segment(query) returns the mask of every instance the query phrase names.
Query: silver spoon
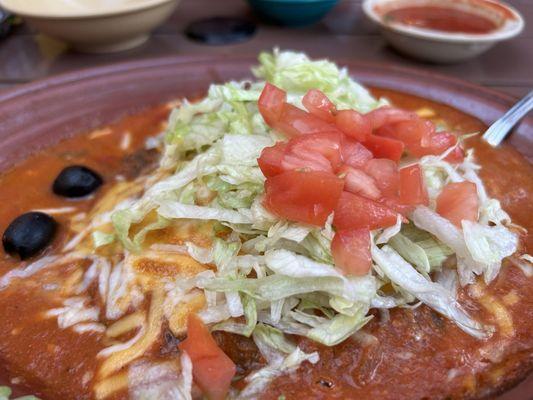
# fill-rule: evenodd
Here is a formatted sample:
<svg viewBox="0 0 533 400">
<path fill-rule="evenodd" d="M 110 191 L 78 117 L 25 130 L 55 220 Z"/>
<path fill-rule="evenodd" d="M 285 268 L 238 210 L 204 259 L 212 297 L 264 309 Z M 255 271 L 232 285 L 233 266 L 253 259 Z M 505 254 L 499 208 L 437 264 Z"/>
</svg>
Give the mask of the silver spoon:
<svg viewBox="0 0 533 400">
<path fill-rule="evenodd" d="M 483 135 L 482 138 L 492 146 L 498 146 L 509 133 L 519 120 L 523 118 L 533 107 L 533 90 L 532 90 L 501 117 L 489 127 Z"/>
</svg>

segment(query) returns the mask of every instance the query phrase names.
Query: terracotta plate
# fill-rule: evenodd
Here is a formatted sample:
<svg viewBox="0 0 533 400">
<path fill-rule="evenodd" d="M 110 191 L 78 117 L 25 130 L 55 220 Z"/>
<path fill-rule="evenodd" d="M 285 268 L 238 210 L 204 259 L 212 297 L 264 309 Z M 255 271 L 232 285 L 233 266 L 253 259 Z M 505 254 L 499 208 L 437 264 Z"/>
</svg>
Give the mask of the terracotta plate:
<svg viewBox="0 0 533 400">
<path fill-rule="evenodd" d="M 256 63 L 254 57 L 173 57 L 127 63 L 79 71 L 50 78 L 0 93 L 0 172 L 31 154 L 37 149 L 48 146 L 65 137 L 107 124 L 142 108 L 176 98 L 202 95 L 210 83 L 250 77 L 250 66 Z M 395 90 L 416 95 L 454 107 L 490 124 L 511 106 L 516 99 L 507 95 L 451 78 L 433 74 L 428 72 L 370 63 L 363 63 L 338 60 L 339 64 L 346 65 L 356 79 L 367 85 Z M 510 143 L 533 161 L 533 117 L 523 121 L 509 139 Z M 531 376 L 527 381 L 501 398 L 508 400 L 527 399 L 533 392 L 533 380 Z"/>
</svg>

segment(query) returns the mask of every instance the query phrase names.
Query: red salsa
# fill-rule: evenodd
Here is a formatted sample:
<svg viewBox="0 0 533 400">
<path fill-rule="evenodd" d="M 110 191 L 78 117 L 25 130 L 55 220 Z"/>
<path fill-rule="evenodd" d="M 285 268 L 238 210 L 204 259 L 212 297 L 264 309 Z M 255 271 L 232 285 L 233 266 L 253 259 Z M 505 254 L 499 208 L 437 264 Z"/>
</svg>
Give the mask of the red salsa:
<svg viewBox="0 0 533 400">
<path fill-rule="evenodd" d="M 476 34 L 481 34 L 493 31 L 498 27 L 496 23 L 487 18 L 471 13 L 451 8 L 432 6 L 415 6 L 396 9 L 388 12 L 384 15 L 384 19 L 388 22 L 396 22 L 415 27 L 450 32 Z"/>
</svg>

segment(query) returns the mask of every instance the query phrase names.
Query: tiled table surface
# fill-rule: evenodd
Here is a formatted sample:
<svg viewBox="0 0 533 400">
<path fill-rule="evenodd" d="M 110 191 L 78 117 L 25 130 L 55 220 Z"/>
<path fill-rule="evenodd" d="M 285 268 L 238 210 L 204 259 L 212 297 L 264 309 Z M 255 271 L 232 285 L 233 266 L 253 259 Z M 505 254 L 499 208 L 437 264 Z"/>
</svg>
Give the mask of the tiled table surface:
<svg viewBox="0 0 533 400">
<path fill-rule="evenodd" d="M 314 56 L 327 56 L 332 58 L 361 59 L 421 68 L 458 77 L 518 96 L 523 95 L 533 87 L 533 0 L 508 0 L 523 14 L 528 23 L 524 32 L 517 38 L 500 44 L 480 57 L 465 63 L 453 65 L 441 65 L 423 64 L 403 57 L 388 47 L 373 24 L 366 20 L 362 12 L 360 0 L 342 0 L 323 21 L 311 27 L 290 29 L 258 23 L 258 29 L 255 36 L 247 42 L 226 46 L 208 46 L 191 41 L 183 35 L 184 28 L 189 22 L 203 17 L 216 16 L 244 16 L 254 18 L 244 0 L 182 0 L 176 12 L 164 25 L 157 29 L 149 41 L 139 48 L 120 53 L 105 55 L 92 55 L 70 52 L 62 45 L 38 34 L 25 26 L 18 27 L 9 37 L 0 41 L 0 89 L 51 75 L 76 69 L 136 59 L 178 54 L 255 54 L 260 50 L 278 46 L 282 48 L 303 50 Z"/>
</svg>

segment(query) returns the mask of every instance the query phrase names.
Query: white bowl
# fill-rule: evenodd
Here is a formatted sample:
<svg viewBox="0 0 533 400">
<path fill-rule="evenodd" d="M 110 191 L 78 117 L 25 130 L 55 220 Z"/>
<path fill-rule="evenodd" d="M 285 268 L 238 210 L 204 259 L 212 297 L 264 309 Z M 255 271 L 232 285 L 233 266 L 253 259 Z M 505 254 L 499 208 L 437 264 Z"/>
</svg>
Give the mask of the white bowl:
<svg viewBox="0 0 533 400">
<path fill-rule="evenodd" d="M 365 0 L 363 4 L 363 10 L 370 19 L 379 25 L 386 40 L 398 51 L 421 60 L 442 63 L 451 63 L 463 61 L 474 57 L 486 51 L 496 43 L 513 37 L 519 34 L 524 26 L 524 20 L 520 13 L 512 7 L 497 0 Z M 479 34 L 472 34 L 440 31 L 406 25 L 395 21 L 388 21 L 382 17 L 390 11 L 411 6 L 433 6 L 454 8 L 484 17 L 496 23 L 497 28 L 491 32 Z"/>
<path fill-rule="evenodd" d="M 0 0 L 0 6 L 9 11 L 20 16 L 31 25 L 41 32 L 54 38 L 66 42 L 76 49 L 83 52 L 100 53 L 125 50 L 141 44 L 148 39 L 150 32 L 168 18 L 178 5 L 179 0 Z"/>
</svg>

